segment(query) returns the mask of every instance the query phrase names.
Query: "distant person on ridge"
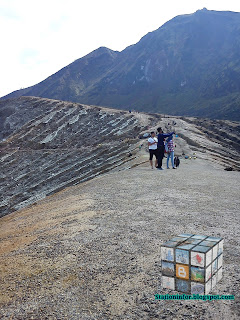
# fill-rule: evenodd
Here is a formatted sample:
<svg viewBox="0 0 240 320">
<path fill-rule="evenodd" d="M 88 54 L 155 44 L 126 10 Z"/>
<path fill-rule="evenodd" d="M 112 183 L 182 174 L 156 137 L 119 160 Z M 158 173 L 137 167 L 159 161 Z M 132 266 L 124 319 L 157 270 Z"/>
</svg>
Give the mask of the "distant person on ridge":
<svg viewBox="0 0 240 320">
<path fill-rule="evenodd" d="M 157 167 L 157 143 L 158 141 L 155 135 L 155 132 L 151 132 L 151 136 L 148 140 L 148 144 L 150 156 L 149 160 L 150 162 L 151 167 L 153 170 L 153 163 L 152 158 L 153 160 L 153 155 L 155 155 L 155 167 Z"/>
<path fill-rule="evenodd" d="M 166 152 L 168 153 L 167 160 L 167 169 L 171 169 L 169 167 L 169 160 L 171 157 L 171 162 L 173 170 L 174 169 L 176 169 L 174 165 L 174 152 L 173 137 L 171 136 L 169 137 L 168 137 L 166 142 L 168 151 Z"/>
<path fill-rule="evenodd" d="M 164 134 L 162 129 L 160 126 L 158 129 L 157 127 L 158 135 L 158 142 L 157 146 L 158 156 L 158 164 L 157 169 L 162 170 L 163 170 L 162 166 L 162 162 L 164 155 L 165 146 L 164 145 L 164 139 L 175 134 L 175 132 L 171 132 L 171 133 Z"/>
</svg>

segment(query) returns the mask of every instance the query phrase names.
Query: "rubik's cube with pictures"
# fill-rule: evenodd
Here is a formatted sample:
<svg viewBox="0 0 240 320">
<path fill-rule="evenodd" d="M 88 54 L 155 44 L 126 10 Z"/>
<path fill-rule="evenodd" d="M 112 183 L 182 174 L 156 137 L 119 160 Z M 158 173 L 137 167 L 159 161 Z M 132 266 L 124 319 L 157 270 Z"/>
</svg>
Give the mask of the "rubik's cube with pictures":
<svg viewBox="0 0 240 320">
<path fill-rule="evenodd" d="M 181 292 L 191 294 L 208 294 L 222 277 L 223 251 L 223 238 L 210 237 L 201 235 L 181 234 L 164 243 L 161 247 L 162 273 L 162 287 Z"/>
</svg>

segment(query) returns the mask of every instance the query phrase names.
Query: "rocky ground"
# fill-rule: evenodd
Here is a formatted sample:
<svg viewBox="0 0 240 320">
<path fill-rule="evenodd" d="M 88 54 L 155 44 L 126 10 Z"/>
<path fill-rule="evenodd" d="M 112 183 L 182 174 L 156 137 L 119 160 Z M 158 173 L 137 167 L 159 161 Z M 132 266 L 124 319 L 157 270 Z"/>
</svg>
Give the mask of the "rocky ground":
<svg viewBox="0 0 240 320">
<path fill-rule="evenodd" d="M 1 305 L 0 318 L 5 319 L 120 319 L 240 319 L 239 299 L 240 279 L 238 271 L 239 259 L 239 184 L 240 173 L 224 171 L 222 166 L 204 153 L 197 153 L 197 159 L 181 159 L 180 169 L 174 170 L 151 170 L 148 163 L 148 157 L 144 145 L 136 159 L 110 172 L 78 185 L 70 187 L 27 208 L 13 213 L 0 219 L 0 268 L 1 278 L 0 301 Z M 213 290 L 213 294 L 235 295 L 235 301 L 178 301 L 154 300 L 154 294 L 175 293 L 161 287 L 161 264 L 160 247 L 163 242 L 180 233 L 190 233 L 224 237 L 224 265 L 223 278 Z M 183 148 L 189 153 L 188 147 L 183 140 L 178 145 L 179 150 Z"/>
</svg>

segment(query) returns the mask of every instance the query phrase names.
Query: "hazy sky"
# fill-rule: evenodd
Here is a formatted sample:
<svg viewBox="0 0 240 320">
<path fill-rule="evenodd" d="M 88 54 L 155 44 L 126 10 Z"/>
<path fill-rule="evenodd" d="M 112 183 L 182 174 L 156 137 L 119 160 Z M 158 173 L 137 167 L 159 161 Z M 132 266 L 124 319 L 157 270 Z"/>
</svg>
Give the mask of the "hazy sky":
<svg viewBox="0 0 240 320">
<path fill-rule="evenodd" d="M 0 97 L 15 90 L 33 85 L 43 80 L 60 69 L 101 46 L 105 46 L 113 50 L 121 51 L 126 47 L 139 41 L 145 34 L 158 28 L 167 21 L 178 15 L 192 13 L 204 7 L 210 10 L 240 11 L 240 0 L 143 0 L 12 0 L 0 0 L 0 33 L 1 37 L 0 58 Z"/>
</svg>

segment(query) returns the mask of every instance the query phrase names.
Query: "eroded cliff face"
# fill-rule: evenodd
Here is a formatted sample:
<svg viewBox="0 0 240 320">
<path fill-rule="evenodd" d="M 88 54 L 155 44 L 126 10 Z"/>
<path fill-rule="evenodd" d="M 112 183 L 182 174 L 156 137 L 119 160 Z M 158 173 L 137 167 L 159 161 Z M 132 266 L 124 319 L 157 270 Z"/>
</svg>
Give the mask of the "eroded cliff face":
<svg viewBox="0 0 240 320">
<path fill-rule="evenodd" d="M 1 112 L 9 110 L 2 122 L 2 135 L 5 137 L 1 144 L 1 167 L 2 171 L 0 183 L 1 191 L 1 215 L 11 212 L 45 197 L 68 186 L 87 180 L 111 169 L 131 159 L 137 151 L 138 133 L 157 121 L 153 116 L 145 116 L 143 122 L 138 114 L 134 115 L 128 112 L 88 106 L 53 100 L 30 97 L 22 98 L 9 101 Z"/>
</svg>

